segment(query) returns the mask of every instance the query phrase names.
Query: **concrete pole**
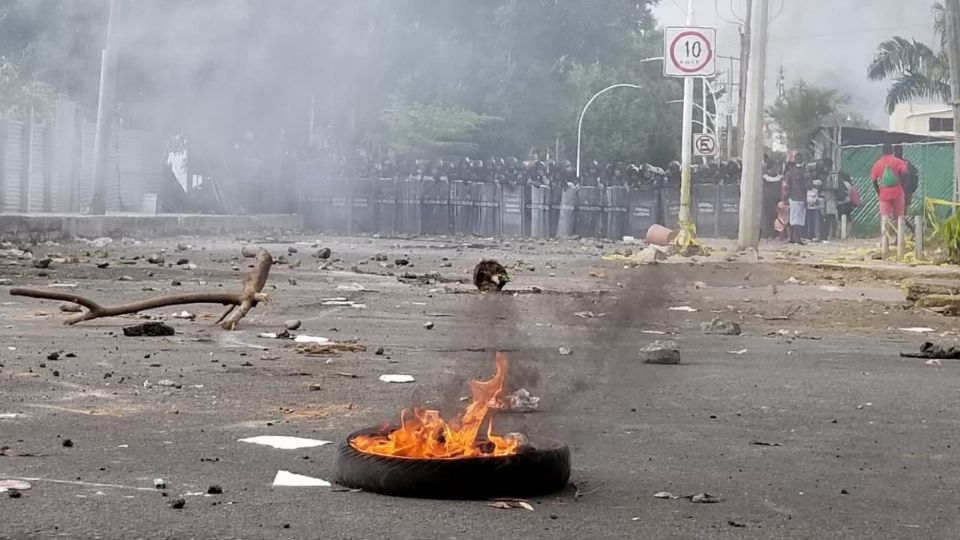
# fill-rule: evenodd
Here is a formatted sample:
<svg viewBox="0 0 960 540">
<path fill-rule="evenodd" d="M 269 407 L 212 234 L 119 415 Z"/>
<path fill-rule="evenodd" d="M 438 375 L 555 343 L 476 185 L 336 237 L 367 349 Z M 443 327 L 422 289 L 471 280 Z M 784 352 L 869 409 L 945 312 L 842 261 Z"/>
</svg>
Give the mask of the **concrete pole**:
<svg viewBox="0 0 960 540">
<path fill-rule="evenodd" d="M 944 4 L 947 30 L 947 50 L 949 62 L 951 87 L 951 104 L 953 109 L 954 123 L 954 201 L 960 196 L 960 0 L 945 0 Z"/>
<path fill-rule="evenodd" d="M 742 146 L 744 139 L 744 128 L 746 107 L 747 76 L 750 60 L 752 16 L 752 4 L 753 0 L 746 0 L 746 11 L 745 22 L 741 36 L 740 69 L 740 77 L 738 91 L 738 111 L 737 144 Z"/>
<path fill-rule="evenodd" d="M 107 188 L 106 181 L 109 156 L 109 146 L 115 107 L 117 63 L 116 28 L 119 15 L 119 0 L 110 0 L 106 41 L 106 45 L 102 52 L 98 107 L 94 147 L 93 182 L 93 193 L 89 213 L 95 215 L 102 215 L 106 213 L 106 196 Z"/>
<path fill-rule="evenodd" d="M 763 149 L 764 86 L 766 71 L 766 54 L 768 11 L 769 0 L 753 0 L 751 8 L 751 41 L 750 60 L 747 77 L 746 107 L 744 120 L 743 161 L 743 170 L 741 184 L 738 241 L 739 250 L 759 246 L 762 194 L 761 177 L 762 173 Z"/>
<path fill-rule="evenodd" d="M 681 177 L 680 204 L 678 219 L 680 228 L 677 239 L 680 245 L 684 245 L 690 240 L 689 236 L 693 226 L 691 210 L 691 170 L 692 148 L 692 137 L 694 85 L 694 80 L 690 77 L 684 77 L 684 88 L 682 122 Z M 688 26 L 692 26 L 694 19 L 694 0 L 688 0 L 688 9 L 686 22 Z"/>
</svg>

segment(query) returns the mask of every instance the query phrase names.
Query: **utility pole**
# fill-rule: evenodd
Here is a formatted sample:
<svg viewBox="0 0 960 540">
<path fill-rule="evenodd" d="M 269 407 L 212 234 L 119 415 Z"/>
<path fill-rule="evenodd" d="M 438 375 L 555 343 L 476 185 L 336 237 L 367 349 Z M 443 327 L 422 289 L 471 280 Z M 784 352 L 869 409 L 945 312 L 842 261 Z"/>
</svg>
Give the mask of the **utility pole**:
<svg viewBox="0 0 960 540">
<path fill-rule="evenodd" d="M 106 42 L 105 47 L 102 52 L 98 107 L 94 147 L 93 182 L 93 195 L 89 212 L 93 215 L 102 215 L 106 213 L 106 197 L 107 187 L 106 182 L 112 126 L 115 107 L 117 64 L 116 27 L 120 9 L 119 0 L 110 0 Z"/>
<path fill-rule="evenodd" d="M 960 0 L 944 0 L 947 31 L 947 48 L 950 72 L 951 92 L 951 105 L 953 110 L 954 124 L 954 200 L 957 200 L 960 193 Z"/>
<path fill-rule="evenodd" d="M 746 106 L 743 126 L 744 130 L 743 149 L 743 169 L 741 185 L 738 240 L 738 248 L 743 249 L 759 246 L 762 194 L 761 180 L 763 160 L 763 131 L 764 93 L 768 14 L 769 0 L 753 0 L 751 19 L 751 42 L 750 61 L 747 76 Z"/>
<path fill-rule="evenodd" d="M 682 122 L 681 177 L 680 206 L 678 215 L 679 229 L 677 239 L 679 245 L 685 246 L 691 242 L 693 236 L 692 231 L 693 223 L 690 205 L 691 197 L 691 181 L 692 137 L 694 82 L 693 77 L 684 77 L 684 88 Z M 694 21 L 694 0 L 688 0 L 688 8 L 686 22 L 687 26 L 692 26 Z"/>
<path fill-rule="evenodd" d="M 744 141 L 744 123 L 746 108 L 747 75 L 749 67 L 750 60 L 752 16 L 753 14 L 752 6 L 753 0 L 745 0 L 746 6 L 746 10 L 745 23 L 740 34 L 740 77 L 738 90 L 739 90 L 737 138 L 737 144 L 742 145 Z"/>
</svg>

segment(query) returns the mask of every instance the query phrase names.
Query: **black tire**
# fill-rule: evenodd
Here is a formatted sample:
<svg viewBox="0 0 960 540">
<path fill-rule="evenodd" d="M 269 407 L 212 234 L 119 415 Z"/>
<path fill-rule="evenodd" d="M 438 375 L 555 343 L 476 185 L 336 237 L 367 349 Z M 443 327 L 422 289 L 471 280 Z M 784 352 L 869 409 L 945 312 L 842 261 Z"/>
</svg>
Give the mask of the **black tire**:
<svg viewBox="0 0 960 540">
<path fill-rule="evenodd" d="M 568 485 L 571 467 L 570 451 L 566 445 L 547 440 L 534 440 L 538 447 L 524 449 L 514 456 L 435 460 L 380 456 L 359 452 L 348 443 L 354 436 L 379 433 L 378 428 L 353 433 L 339 446 L 336 461 L 336 482 L 346 487 L 395 496 L 442 499 L 486 499 L 500 497 L 526 497 L 548 494 L 562 489 Z"/>
</svg>

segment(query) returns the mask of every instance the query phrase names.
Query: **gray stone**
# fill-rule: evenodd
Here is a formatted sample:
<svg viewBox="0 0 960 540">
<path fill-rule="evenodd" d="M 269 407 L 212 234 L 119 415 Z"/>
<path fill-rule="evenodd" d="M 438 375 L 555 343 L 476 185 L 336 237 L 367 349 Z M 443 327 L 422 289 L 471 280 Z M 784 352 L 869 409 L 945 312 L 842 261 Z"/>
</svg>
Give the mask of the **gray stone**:
<svg viewBox="0 0 960 540">
<path fill-rule="evenodd" d="M 669 340 L 662 341 L 658 340 L 641 348 L 639 352 L 640 359 L 645 363 L 651 364 L 670 365 L 680 364 L 680 353 L 676 342 Z"/>
<path fill-rule="evenodd" d="M 284 325 L 287 330 L 293 331 L 297 330 L 302 326 L 302 322 L 300 320 L 293 319 L 285 321 Z"/>
<path fill-rule="evenodd" d="M 708 323 L 701 323 L 701 329 L 703 333 L 708 334 L 725 335 L 736 336 L 742 334 L 741 329 L 738 323 L 731 321 L 726 321 L 719 318 L 714 318 Z"/>
</svg>

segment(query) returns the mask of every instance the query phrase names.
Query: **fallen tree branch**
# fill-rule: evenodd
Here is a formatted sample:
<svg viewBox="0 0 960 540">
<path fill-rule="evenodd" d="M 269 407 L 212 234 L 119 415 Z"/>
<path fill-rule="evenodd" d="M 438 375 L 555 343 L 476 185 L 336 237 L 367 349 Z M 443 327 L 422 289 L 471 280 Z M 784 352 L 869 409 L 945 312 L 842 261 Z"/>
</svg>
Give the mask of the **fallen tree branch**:
<svg viewBox="0 0 960 540">
<path fill-rule="evenodd" d="M 247 313 L 260 302 L 267 301 L 267 295 L 261 292 L 266 283 L 273 260 L 270 254 L 265 250 L 260 250 L 254 268 L 245 276 L 241 293 L 187 293 L 168 295 L 116 306 L 104 306 L 90 299 L 72 293 L 29 288 L 11 288 L 10 295 L 69 302 L 84 306 L 88 311 L 64 320 L 64 324 L 69 325 L 100 318 L 111 317 L 174 305 L 206 303 L 231 306 L 217 322 L 226 330 L 234 330 Z"/>
</svg>

